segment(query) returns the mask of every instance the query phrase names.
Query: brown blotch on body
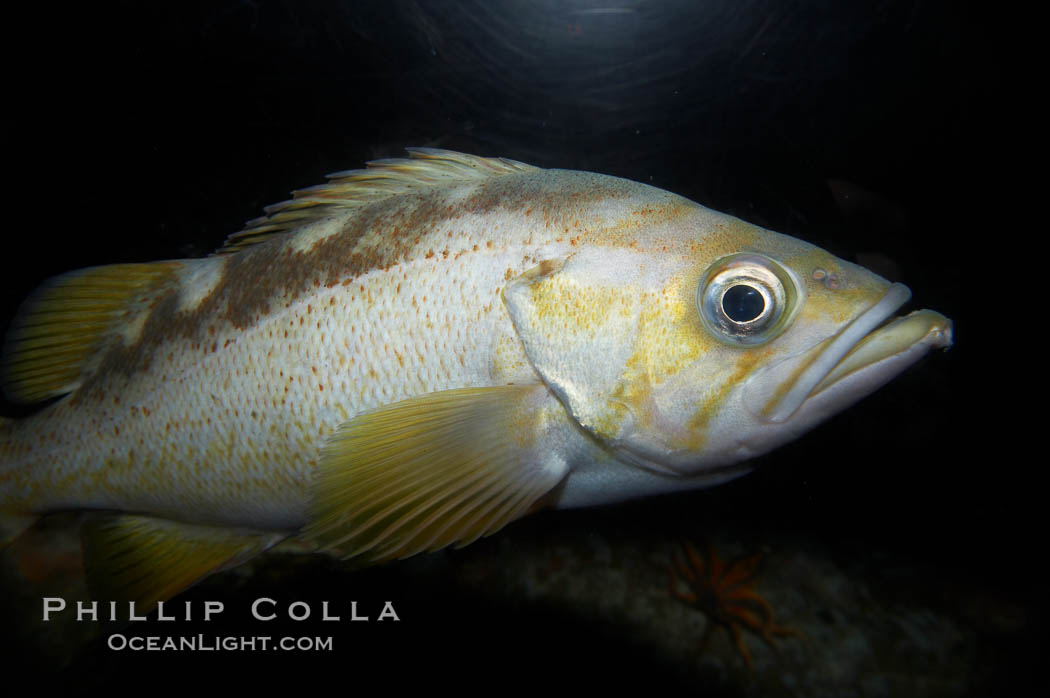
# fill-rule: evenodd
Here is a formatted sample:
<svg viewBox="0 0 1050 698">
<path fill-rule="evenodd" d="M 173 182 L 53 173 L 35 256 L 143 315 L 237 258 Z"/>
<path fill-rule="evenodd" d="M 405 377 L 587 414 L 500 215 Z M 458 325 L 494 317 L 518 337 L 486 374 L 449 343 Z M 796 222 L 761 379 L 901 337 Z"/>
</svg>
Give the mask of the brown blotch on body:
<svg viewBox="0 0 1050 698">
<path fill-rule="evenodd" d="M 292 305 L 321 285 L 339 281 L 348 285 L 372 269 L 387 269 L 412 259 L 433 258 L 432 235 L 440 229 L 443 238 L 450 225 L 467 213 L 483 215 L 498 209 L 519 215 L 528 208 L 547 220 L 564 221 L 576 216 L 591 202 L 628 197 L 634 193 L 634 186 L 581 173 L 534 171 L 508 174 L 479 182 L 467 198 L 449 204 L 446 187 L 440 185 L 386 198 L 357 209 L 333 210 L 331 216 L 344 216 L 340 231 L 321 240 L 306 252 L 293 247 L 294 232 L 261 241 L 225 257 L 225 270 L 212 292 L 191 310 L 180 309 L 180 285 L 167 282 L 152 295 L 152 309 L 135 344 L 115 344 L 102 356 L 97 370 L 87 378 L 79 393 L 83 395 L 113 374 L 128 376 L 148 369 L 156 349 L 168 341 L 184 339 L 200 346 L 209 326 L 228 332 L 250 328 L 273 308 Z M 485 248 L 493 249 L 493 240 L 485 240 Z M 459 230 L 466 238 L 473 231 Z"/>
</svg>

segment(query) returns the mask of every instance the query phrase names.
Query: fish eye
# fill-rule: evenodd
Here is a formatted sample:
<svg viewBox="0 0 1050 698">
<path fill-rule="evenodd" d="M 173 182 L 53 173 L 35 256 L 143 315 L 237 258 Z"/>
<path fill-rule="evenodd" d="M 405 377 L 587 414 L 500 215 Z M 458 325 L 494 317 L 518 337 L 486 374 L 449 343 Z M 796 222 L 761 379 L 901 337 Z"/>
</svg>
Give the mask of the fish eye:
<svg viewBox="0 0 1050 698">
<path fill-rule="evenodd" d="M 796 286 L 791 276 L 780 264 L 765 256 L 751 253 L 741 253 L 718 259 L 705 273 L 698 288 L 698 303 L 701 317 L 706 327 L 723 341 L 736 344 L 753 345 L 769 341 L 784 329 L 792 314 L 797 296 Z"/>
</svg>

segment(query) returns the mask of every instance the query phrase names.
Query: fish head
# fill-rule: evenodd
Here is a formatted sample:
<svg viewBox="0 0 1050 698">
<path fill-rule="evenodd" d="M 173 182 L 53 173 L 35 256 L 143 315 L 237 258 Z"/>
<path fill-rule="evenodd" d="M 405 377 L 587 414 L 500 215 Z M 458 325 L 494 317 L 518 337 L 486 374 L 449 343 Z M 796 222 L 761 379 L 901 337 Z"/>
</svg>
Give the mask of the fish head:
<svg viewBox="0 0 1050 698">
<path fill-rule="evenodd" d="M 504 299 L 530 362 L 576 422 L 620 461 L 666 474 L 715 477 L 729 466 L 782 445 L 881 386 L 933 348 L 951 346 L 951 321 L 934 311 L 922 310 L 894 320 L 894 314 L 910 297 L 909 289 L 807 243 L 697 206 L 691 214 L 633 235 L 612 234 L 565 257 L 546 261 L 505 287 Z"/>
</svg>

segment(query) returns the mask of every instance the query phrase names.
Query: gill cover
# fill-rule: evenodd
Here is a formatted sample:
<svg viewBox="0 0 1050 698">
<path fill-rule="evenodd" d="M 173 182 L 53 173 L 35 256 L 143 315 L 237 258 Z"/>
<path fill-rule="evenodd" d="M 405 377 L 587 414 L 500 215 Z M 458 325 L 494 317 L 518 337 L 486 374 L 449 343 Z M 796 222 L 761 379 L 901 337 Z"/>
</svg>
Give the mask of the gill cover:
<svg viewBox="0 0 1050 698">
<path fill-rule="evenodd" d="M 622 431 L 629 411 L 623 401 L 624 375 L 633 352 L 643 307 L 645 289 L 658 282 L 659 270 L 648 269 L 637 254 L 617 250 L 579 252 L 566 258 L 545 261 L 508 284 L 503 293 L 504 301 L 528 357 L 545 382 L 564 404 L 577 422 L 613 446 Z"/>
</svg>

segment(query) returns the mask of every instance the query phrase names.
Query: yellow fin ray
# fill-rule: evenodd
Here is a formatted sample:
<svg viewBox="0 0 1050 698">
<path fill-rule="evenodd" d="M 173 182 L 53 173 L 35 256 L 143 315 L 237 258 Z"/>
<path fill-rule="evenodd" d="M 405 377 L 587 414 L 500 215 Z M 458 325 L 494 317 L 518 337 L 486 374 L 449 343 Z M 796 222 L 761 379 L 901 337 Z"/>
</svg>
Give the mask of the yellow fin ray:
<svg viewBox="0 0 1050 698">
<path fill-rule="evenodd" d="M 478 497 L 485 504 L 474 511 L 459 510 L 456 516 L 445 522 L 420 543 L 416 543 L 414 539 L 400 548 L 401 555 L 416 553 L 429 547 L 439 548 L 454 544 L 458 547 L 468 545 L 489 532 L 498 530 L 517 516 L 505 516 L 508 510 L 507 503 L 525 499 L 522 495 L 507 495 L 501 492 L 491 492 L 491 487 L 486 489 L 486 497 Z M 429 528 L 420 532 L 425 533 Z"/>
<path fill-rule="evenodd" d="M 83 533 L 85 561 L 89 587 L 95 597 L 101 600 L 135 601 L 137 613 L 148 613 L 158 602 L 169 599 L 208 575 L 241 564 L 285 538 L 284 534 L 214 528 L 134 515 L 100 515 L 85 526 Z"/>
<path fill-rule="evenodd" d="M 404 473 L 400 479 L 392 479 L 388 472 L 383 474 L 371 494 L 374 507 L 384 507 L 374 512 L 370 518 L 359 523 L 355 529 L 343 535 L 344 539 L 361 537 L 369 529 L 384 521 L 388 522 L 383 531 L 369 541 L 368 545 L 359 549 L 362 553 L 379 545 L 418 515 L 429 511 L 428 504 L 432 505 L 431 496 L 446 496 L 438 512 L 447 512 L 472 493 L 470 489 L 453 498 L 449 492 L 451 485 L 448 481 L 449 474 L 438 468 L 418 468 L 427 476 L 421 477 L 415 473 Z M 484 471 L 479 468 L 464 476 L 465 482 L 457 482 L 461 489 L 484 476 Z M 417 502 L 416 507 L 404 512 L 407 501 Z M 411 462 L 411 451 L 404 453 L 407 462 Z M 366 489 L 370 483 L 363 483 Z"/>
<path fill-rule="evenodd" d="M 543 384 L 457 389 L 416 397 L 357 416 L 339 428 L 325 446 L 312 486 L 309 515 L 304 534 L 324 549 L 346 558 L 357 557 L 368 563 L 406 557 L 456 544 L 462 545 L 496 531 L 531 508 L 563 479 L 568 470 L 568 462 L 553 449 L 539 449 L 541 432 L 551 428 L 552 420 L 566 419 L 560 405 Z"/>
<path fill-rule="evenodd" d="M 383 556 L 404 557 L 421 552 L 432 544 L 438 549 L 454 543 L 459 537 L 468 537 L 466 525 L 458 528 L 456 524 L 472 513 L 469 522 L 483 517 L 491 508 L 492 500 L 502 488 L 503 483 L 478 467 L 474 476 L 454 493 L 447 493 L 444 499 L 434 501 L 424 497 L 416 497 L 417 505 L 361 550 L 365 552 L 375 549 L 383 551 Z M 420 544 L 413 544 L 435 526 L 439 528 Z M 398 537 L 393 535 L 407 526 L 409 531 Z"/>
<path fill-rule="evenodd" d="M 39 401 L 75 390 L 86 374 L 90 373 L 92 361 L 111 338 L 116 328 L 149 307 L 159 289 L 164 288 L 174 279 L 179 262 L 157 262 L 141 264 L 123 264 L 81 269 L 54 278 L 44 283 L 23 305 L 6 340 L 2 376 L 3 390 L 13 400 L 26 403 Z"/>
</svg>

